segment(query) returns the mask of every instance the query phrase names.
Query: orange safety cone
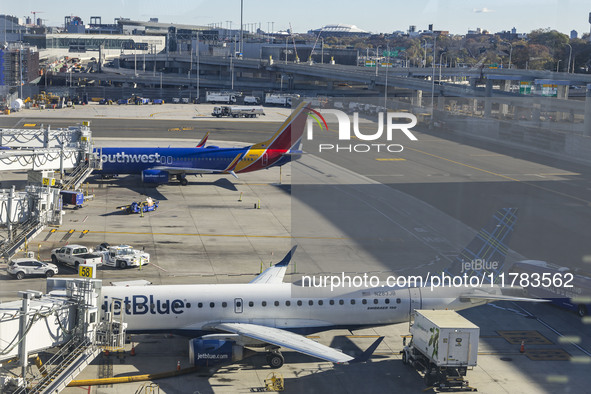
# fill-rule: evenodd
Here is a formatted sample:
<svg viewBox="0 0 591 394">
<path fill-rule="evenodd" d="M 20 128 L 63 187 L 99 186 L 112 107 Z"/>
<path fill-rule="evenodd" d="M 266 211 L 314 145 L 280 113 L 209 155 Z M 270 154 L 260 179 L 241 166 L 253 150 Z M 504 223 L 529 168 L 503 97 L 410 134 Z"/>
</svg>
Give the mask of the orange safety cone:
<svg viewBox="0 0 591 394">
<path fill-rule="evenodd" d="M 524 353 L 525 351 L 525 343 L 523 339 L 521 342 L 520 351 L 520 353 Z"/>
<path fill-rule="evenodd" d="M 104 352 L 105 356 L 109 356 L 109 350 L 107 349 L 106 348 Z"/>
<path fill-rule="evenodd" d="M 180 361 L 177 361 L 177 371 L 180 371 L 181 367 Z"/>
<path fill-rule="evenodd" d="M 136 355 L 135 348 L 135 347 L 132 343 L 132 347 L 130 353 L 131 356 L 135 356 Z"/>
</svg>

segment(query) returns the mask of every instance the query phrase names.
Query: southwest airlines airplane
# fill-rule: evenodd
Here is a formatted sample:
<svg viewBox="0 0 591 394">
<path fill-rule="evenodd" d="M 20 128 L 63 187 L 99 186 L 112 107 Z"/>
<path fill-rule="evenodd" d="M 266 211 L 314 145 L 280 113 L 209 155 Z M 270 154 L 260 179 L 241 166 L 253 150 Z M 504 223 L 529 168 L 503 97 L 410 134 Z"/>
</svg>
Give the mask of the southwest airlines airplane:
<svg viewBox="0 0 591 394">
<path fill-rule="evenodd" d="M 148 183 L 160 184 L 169 182 L 171 177 L 175 177 L 184 186 L 188 184 L 186 174 L 230 174 L 236 177 L 238 173 L 244 173 L 286 164 L 292 160 L 297 160 L 301 155 L 299 148 L 306 123 L 307 115 L 310 109 L 310 104 L 301 103 L 273 136 L 266 141 L 242 148 L 222 148 L 214 146 L 205 146 L 206 136 L 195 148 L 101 148 L 95 149 L 95 154 L 100 154 L 103 164 L 102 169 L 94 172 L 100 175 L 141 174 L 143 182 Z"/>
<path fill-rule="evenodd" d="M 379 339 L 360 357 L 356 358 L 307 338 L 303 335 L 337 328 L 356 329 L 407 322 L 415 309 L 447 309 L 462 310 L 496 300 L 533 301 L 537 300 L 503 294 L 499 285 L 489 283 L 479 288 L 463 287 L 439 287 L 432 289 L 429 283 L 414 287 L 381 287 L 357 289 L 345 289 L 339 292 L 314 292 L 282 281 L 294 251 L 295 246 L 281 262 L 263 272 L 248 284 L 106 286 L 102 288 L 103 301 L 102 310 L 111 312 L 115 319 L 122 317 L 129 333 L 166 332 L 198 337 L 190 341 L 190 359 L 194 365 L 208 365 L 241 360 L 247 347 L 264 347 L 267 352 L 267 363 L 274 368 L 282 367 L 284 360 L 279 350 L 282 347 L 336 363 L 360 361 L 369 358 L 379 343 Z M 460 275 L 460 271 L 484 279 L 503 270 L 504 262 L 516 217 L 516 209 L 501 209 L 461 253 L 450 269 L 449 274 Z M 467 269 L 467 261 L 478 259 L 478 269 Z M 494 266 L 491 270 L 481 269 Z"/>
</svg>

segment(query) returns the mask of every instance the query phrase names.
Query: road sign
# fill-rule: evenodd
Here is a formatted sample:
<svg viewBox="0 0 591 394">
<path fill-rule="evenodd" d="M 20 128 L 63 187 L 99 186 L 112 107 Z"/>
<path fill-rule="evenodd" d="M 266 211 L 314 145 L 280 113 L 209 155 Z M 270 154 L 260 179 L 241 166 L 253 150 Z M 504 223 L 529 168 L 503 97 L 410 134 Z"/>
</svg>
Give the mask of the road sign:
<svg viewBox="0 0 591 394">
<path fill-rule="evenodd" d="M 96 267 L 92 265 L 79 265 L 78 269 L 78 273 L 80 277 L 89 278 L 95 278 L 96 276 L 95 269 Z"/>
</svg>

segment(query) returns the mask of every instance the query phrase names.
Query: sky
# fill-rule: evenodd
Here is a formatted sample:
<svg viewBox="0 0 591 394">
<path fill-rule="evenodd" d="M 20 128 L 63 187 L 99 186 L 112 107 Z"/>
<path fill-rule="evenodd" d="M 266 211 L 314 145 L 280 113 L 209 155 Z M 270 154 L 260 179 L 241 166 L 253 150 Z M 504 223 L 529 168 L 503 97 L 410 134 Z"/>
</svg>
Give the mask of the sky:
<svg viewBox="0 0 591 394">
<path fill-rule="evenodd" d="M 372 33 L 389 32 L 399 30 L 406 31 L 410 25 L 416 25 L 418 30 L 426 30 L 431 22 L 436 30 L 447 30 L 454 34 L 465 34 L 468 29 L 480 28 L 495 32 L 516 28 L 518 32 L 527 32 L 539 28 L 550 28 L 569 34 L 574 28 L 580 35 L 590 31 L 589 16 L 591 5 L 589 0 L 431 0 L 367 0 L 363 1 L 337 0 L 303 0 L 290 2 L 278 0 L 244 0 L 243 23 L 260 23 L 262 30 L 285 30 L 291 26 L 294 32 L 304 32 L 330 24 L 350 24 Z M 22 0 L 10 2 L 5 0 L 0 8 L 0 14 L 7 14 L 19 17 L 32 16 L 31 11 L 38 11 L 37 17 L 45 19 L 45 24 L 52 26 L 62 26 L 65 15 L 80 16 L 87 25 L 90 21 L 90 16 L 102 16 L 102 23 L 113 23 L 115 17 L 122 17 L 146 21 L 155 16 L 160 22 L 205 25 L 213 23 L 227 27 L 237 28 L 240 23 L 240 0 L 208 1 L 196 0 L 191 1 L 179 0 L 166 1 L 148 0 L 105 0 L 101 1 L 71 0 L 48 1 Z"/>
</svg>

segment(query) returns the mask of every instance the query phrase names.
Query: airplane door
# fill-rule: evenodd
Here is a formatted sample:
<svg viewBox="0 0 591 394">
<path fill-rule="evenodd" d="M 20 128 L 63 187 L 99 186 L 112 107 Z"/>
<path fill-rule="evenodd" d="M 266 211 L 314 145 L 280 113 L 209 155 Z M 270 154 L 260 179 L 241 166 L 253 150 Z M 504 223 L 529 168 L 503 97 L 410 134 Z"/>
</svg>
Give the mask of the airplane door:
<svg viewBox="0 0 591 394">
<path fill-rule="evenodd" d="M 234 303 L 235 314 L 236 313 L 242 313 L 243 311 L 243 300 L 240 298 L 235 298 Z"/>
<path fill-rule="evenodd" d="M 268 162 L 268 156 L 266 152 L 265 152 L 262 157 L 262 164 L 263 166 L 267 166 Z"/>
<path fill-rule="evenodd" d="M 420 288 L 416 287 L 412 287 L 408 289 L 409 291 L 409 301 L 410 299 L 409 306 L 409 315 L 413 315 L 415 310 L 423 308 L 422 307 L 422 298 Z"/>
</svg>

